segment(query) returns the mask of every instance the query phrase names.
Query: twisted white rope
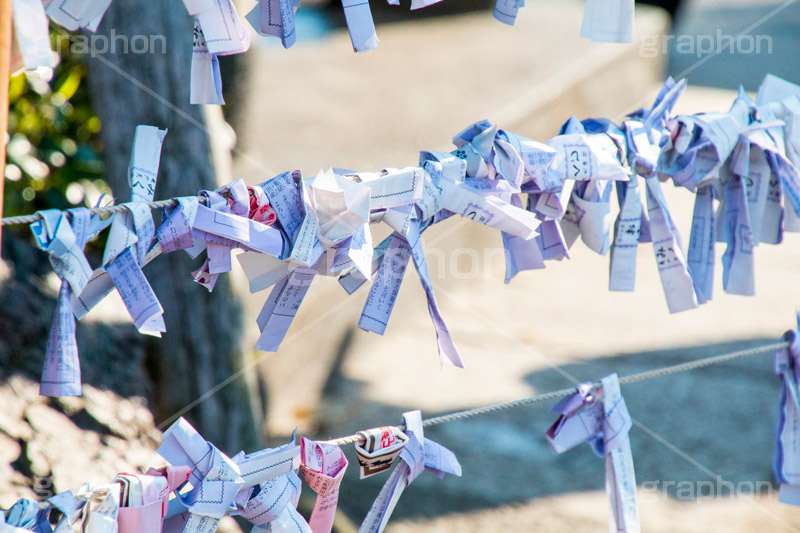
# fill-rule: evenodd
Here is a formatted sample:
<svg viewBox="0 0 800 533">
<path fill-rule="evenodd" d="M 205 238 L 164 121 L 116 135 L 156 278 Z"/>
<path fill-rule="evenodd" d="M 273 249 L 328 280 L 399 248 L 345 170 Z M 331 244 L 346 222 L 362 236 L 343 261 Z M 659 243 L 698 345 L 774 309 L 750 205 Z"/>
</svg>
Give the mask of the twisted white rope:
<svg viewBox="0 0 800 533">
<path fill-rule="evenodd" d="M 29 224 L 42 219 L 42 215 L 38 212 L 33 214 L 10 217 L 3 218 L 0 222 L 1 226 L 24 224 Z M 107 214 L 120 212 L 127 209 L 126 204 L 116 205 L 89 209 L 90 214 Z M 174 198 L 169 199 L 147 202 L 147 205 L 152 209 L 159 209 L 167 207 L 173 207 L 178 205 L 178 200 Z M 205 203 L 206 199 L 204 196 L 198 196 L 199 203 Z"/>
<path fill-rule="evenodd" d="M 771 352 L 777 349 L 787 347 L 790 343 L 788 339 L 780 342 L 762 346 L 696 360 L 680 364 L 654 369 L 623 377 L 619 379 L 619 384 L 628 384 L 648 380 L 653 378 L 685 372 L 713 365 Z M 422 422 L 423 427 L 427 427 L 453 421 L 462 420 L 494 412 L 566 397 L 575 392 L 575 388 L 571 387 L 506 402 L 464 410 L 427 419 Z M 362 442 L 362 437 L 358 434 L 354 434 L 324 442 L 339 445 Z M 401 430 L 406 429 L 401 425 L 395 427 Z"/>
</svg>

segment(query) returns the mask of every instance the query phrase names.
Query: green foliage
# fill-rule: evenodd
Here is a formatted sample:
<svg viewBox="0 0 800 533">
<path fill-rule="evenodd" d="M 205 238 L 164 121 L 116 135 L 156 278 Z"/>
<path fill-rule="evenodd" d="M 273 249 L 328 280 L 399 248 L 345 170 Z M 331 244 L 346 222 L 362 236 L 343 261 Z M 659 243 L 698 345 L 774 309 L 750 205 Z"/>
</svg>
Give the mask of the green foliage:
<svg viewBox="0 0 800 533">
<path fill-rule="evenodd" d="M 101 123 L 94 113 L 88 89 L 85 82 L 86 69 L 80 56 L 69 52 L 69 35 L 55 30 L 51 34 L 55 50 L 61 50 L 60 61 L 49 78 L 49 73 L 30 72 L 17 74 L 11 78 L 9 94 L 9 141 L 7 147 L 7 165 L 5 175 L 5 198 L 3 216 L 27 214 L 43 209 L 62 209 L 90 205 L 97 201 L 101 194 L 109 191 L 103 179 L 103 166 L 100 156 L 102 145 L 99 138 Z"/>
</svg>

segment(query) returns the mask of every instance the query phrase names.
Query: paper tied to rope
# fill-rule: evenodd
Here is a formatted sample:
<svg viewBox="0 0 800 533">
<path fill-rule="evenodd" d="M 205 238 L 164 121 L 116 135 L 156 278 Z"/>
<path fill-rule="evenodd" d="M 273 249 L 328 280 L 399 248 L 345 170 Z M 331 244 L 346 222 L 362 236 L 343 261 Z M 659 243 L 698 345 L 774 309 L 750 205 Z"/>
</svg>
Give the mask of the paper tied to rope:
<svg viewBox="0 0 800 533">
<path fill-rule="evenodd" d="M 141 269 L 161 253 L 160 244 L 149 250 L 154 234 L 154 226 L 150 209 L 145 203 L 153 200 L 161 148 L 166 131 L 150 126 L 138 126 L 136 129 L 128 175 L 132 201 L 125 205 L 126 209 L 105 220 L 112 225 L 104 252 L 103 267 L 96 269 L 83 291 L 72 295 L 72 305 L 74 313 L 80 320 L 116 287 L 137 327 L 143 333 L 158 335 L 163 331 L 162 309 Z"/>
<path fill-rule="evenodd" d="M 188 480 L 191 473 L 191 467 L 184 465 L 177 465 L 148 470 L 146 474 L 118 474 L 112 482 L 120 485 L 120 504 L 118 518 L 119 533 L 137 533 L 144 532 L 161 533 L 164 519 L 167 515 L 171 493 L 177 490 Z"/>
<path fill-rule="evenodd" d="M 365 276 L 370 277 L 373 253 L 372 237 L 369 227 L 370 221 L 371 199 L 374 190 L 363 182 L 366 178 L 377 184 L 377 194 L 386 189 L 383 186 L 391 180 L 365 174 L 363 178 L 358 175 L 346 176 L 331 169 L 326 172 L 320 171 L 316 177 L 310 181 L 308 189 L 311 194 L 311 202 L 318 224 L 318 239 L 321 246 L 326 253 L 320 266 L 321 273 L 329 275 L 351 267 L 355 268 Z M 390 200 L 381 205 L 392 205 Z"/>
<path fill-rule="evenodd" d="M 105 13 L 110 5 L 111 0 L 53 0 L 45 3 L 47 15 L 55 22 L 70 31 L 75 31 L 79 29 L 84 29 L 90 32 L 94 33 L 99 25 Z"/>
<path fill-rule="evenodd" d="M 355 448 L 360 470 L 360 480 L 390 469 L 393 460 L 398 456 L 408 440 L 408 436 L 399 428 L 392 426 L 387 426 L 358 432 L 361 441 L 355 445 Z"/>
<path fill-rule="evenodd" d="M 771 106 L 758 99 L 754 104 L 748 97 L 746 101 L 750 106 L 750 111 L 755 120 L 740 132 L 740 143 L 736 146 L 743 150 L 749 145 L 749 167 L 742 167 L 749 170 L 746 182 L 748 203 L 754 244 L 761 242 L 776 244 L 782 241 L 782 230 L 798 232 L 797 220 L 800 216 L 800 173 L 796 166 L 797 150 L 800 145 L 800 102 L 798 98 L 800 87 L 795 86 L 796 93 L 781 101 L 780 118 Z M 769 90 L 770 80 L 769 76 L 762 85 L 763 91 Z"/>
<path fill-rule="evenodd" d="M 454 453 L 446 448 L 431 440 L 424 437 L 421 414 L 418 410 L 402 414 L 406 428 L 407 440 L 399 455 L 401 460 L 387 480 L 382 488 L 359 529 L 359 533 L 379 533 L 384 530 L 399 499 L 406 487 L 426 469 L 442 479 L 446 473 L 461 477 L 461 467 Z"/>
<path fill-rule="evenodd" d="M 162 221 L 157 231 L 156 236 L 161 247 L 162 253 L 168 253 L 180 250 L 190 251 L 195 245 L 193 235 L 193 227 L 199 204 L 198 196 L 177 197 L 178 206 L 172 207 L 165 207 L 162 213 Z"/>
<path fill-rule="evenodd" d="M 569 179 L 559 196 L 563 209 L 563 215 L 560 222 L 565 244 L 569 249 L 579 236 L 587 247 L 604 256 L 608 252 L 610 245 L 610 199 L 614 182 L 619 181 L 628 182 L 630 172 L 623 167 L 620 161 L 620 149 L 615 140 L 606 130 L 588 131 L 583 123 L 572 117 L 562 127 L 560 135 L 551 140 L 548 144 L 556 149 L 554 164 Z M 590 119 L 587 123 L 595 125 L 596 121 Z"/>
<path fill-rule="evenodd" d="M 118 519 L 119 515 L 120 493 L 118 484 L 113 483 L 103 487 L 95 487 L 94 492 L 98 494 L 102 494 L 102 500 L 94 505 L 90 499 L 83 508 L 83 516 L 82 531 L 86 533 L 119 533 Z"/>
<path fill-rule="evenodd" d="M 370 223 L 384 222 L 397 232 L 403 235 L 407 234 L 411 218 L 415 215 L 414 204 L 422 199 L 425 177 L 423 169 L 419 167 L 386 168 L 378 172 L 343 172 L 342 177 L 365 186 L 369 189 L 369 203 L 370 209 L 368 215 Z M 363 266 L 351 258 L 353 266 L 359 267 L 365 276 L 369 277 L 368 269 L 364 272 Z M 336 272 L 342 269 L 338 267 L 338 260 L 331 271 Z M 366 223 L 363 228 L 369 228 Z"/>
<path fill-rule="evenodd" d="M 670 142 L 660 154 L 659 163 L 659 173 L 672 178 L 676 185 L 682 186 L 692 191 L 707 184 L 716 179 L 719 169 L 731 154 L 739 136 L 739 126 L 729 113 L 703 113 L 696 115 L 680 115 L 670 120 L 668 126 L 671 136 Z"/>
<path fill-rule="evenodd" d="M 289 273 L 288 263 L 284 260 L 290 255 L 296 235 L 304 220 L 304 205 L 297 184 L 302 178 L 300 171 L 283 173 L 250 189 L 250 210 L 247 216 L 256 222 L 260 222 L 274 228 L 282 237 L 283 246 L 277 257 L 253 252 L 246 252 L 236 256 L 249 282 L 251 294 L 267 289 L 285 277 Z"/>
<path fill-rule="evenodd" d="M 767 75 L 759 88 L 756 99 L 756 105 L 768 108 L 774 113 L 776 117 L 784 122 L 783 131 L 785 142 L 785 156 L 796 168 L 800 162 L 800 86 L 791 83 L 771 75 Z M 791 232 L 800 232 L 800 215 L 796 211 L 785 206 L 781 209 L 782 190 L 781 181 L 773 175 L 770 181 L 770 192 L 768 198 L 766 217 L 779 210 L 783 216 L 783 230 Z"/>
<path fill-rule="evenodd" d="M 595 42 L 628 43 L 633 41 L 634 14 L 634 0 L 587 0 L 584 12 L 581 30 L 581 37 L 589 39 Z"/>
<path fill-rule="evenodd" d="M 176 530 L 174 521 L 180 525 L 185 520 L 182 530 L 186 533 L 212 533 L 216 531 L 221 518 L 235 508 L 233 504 L 237 494 L 245 483 L 235 462 L 206 440 L 184 419 L 180 418 L 163 433 L 163 441 L 157 452 L 173 466 L 187 466 L 191 468 L 189 479 L 193 489 L 183 494 L 176 493 L 177 503 L 170 506 L 168 521 L 174 522 L 168 526 L 170 531 Z M 188 511 L 188 518 L 183 514 L 172 514 L 179 511 L 181 513 Z"/>
<path fill-rule="evenodd" d="M 649 217 L 649 236 L 652 241 L 660 278 L 670 312 L 674 313 L 698 307 L 699 303 L 694 281 L 690 274 L 680 235 L 671 217 L 661 186 L 657 171 L 660 151 L 669 142 L 670 133 L 667 127 L 670 111 L 685 88 L 685 80 L 676 83 L 672 78 L 668 78 L 651 108 L 634 113 L 623 124 L 628 144 L 628 159 L 636 174 L 645 178 L 647 212 Z M 628 256 L 631 261 L 636 260 Z"/>
<path fill-rule="evenodd" d="M 119 292 L 126 307 L 138 330 L 144 334 L 158 336 L 165 331 L 162 308 L 141 268 L 155 235 L 155 228 L 150 207 L 146 203 L 153 201 L 156 184 L 162 144 L 167 131 L 151 126 L 137 126 L 128 171 L 128 179 L 131 192 L 131 203 L 124 204 L 126 209 L 114 216 L 103 257 L 103 267 Z"/>
<path fill-rule="evenodd" d="M 359 53 L 368 51 L 377 47 L 379 43 L 376 33 L 372 15 L 368 1 L 360 0 L 341 0 L 346 22 L 354 51 Z"/>
<path fill-rule="evenodd" d="M 12 73 L 21 69 L 32 70 L 41 67 L 55 67 L 54 54 L 50 47 L 49 28 L 48 19 L 41 0 L 13 0 L 11 4 L 13 25 L 12 30 L 12 47 L 10 65 L 10 69 Z"/>
<path fill-rule="evenodd" d="M 368 227 L 370 219 L 370 205 L 371 189 L 359 181 L 349 179 L 330 168 L 327 172 L 320 171 L 313 180 L 306 182 L 311 193 L 311 204 L 316 214 L 319 225 L 318 230 L 318 236 L 323 248 L 330 248 L 353 236 L 356 231 L 361 231 Z M 366 263 L 371 262 L 371 237 L 370 240 L 370 256 Z"/>
<path fill-rule="evenodd" d="M 304 480 L 317 494 L 314 507 L 308 523 L 313 533 L 331 533 L 339 497 L 339 488 L 348 464 L 347 459 L 340 447 L 335 445 L 302 438 L 300 447 L 302 464 L 300 469 Z"/>
<path fill-rule="evenodd" d="M 234 248 L 240 248 L 252 252 L 269 255 L 276 258 L 281 256 L 285 247 L 284 238 L 279 230 L 269 223 L 269 217 L 260 221 L 249 218 L 251 201 L 250 192 L 241 179 L 237 180 L 214 191 L 200 191 L 206 199 L 205 205 L 199 205 L 192 225 L 195 247 L 188 250 L 192 256 L 197 256 L 205 248 L 207 252 L 207 259 L 200 269 L 192 273 L 195 280 L 211 292 L 220 273 L 227 272 L 232 268 L 231 253 Z"/>
<path fill-rule="evenodd" d="M 698 303 L 703 304 L 712 299 L 717 223 L 712 201 L 720 196 L 716 183 L 727 170 L 726 165 L 737 142 L 741 126 L 730 113 L 711 113 L 691 116 L 681 115 L 668 121 L 667 126 L 671 134 L 660 155 L 658 170 L 660 176 L 671 178 L 675 183 L 696 193 L 692 227 L 686 260 L 688 271 L 693 283 Z"/>
<path fill-rule="evenodd" d="M 190 103 L 197 105 L 202 104 L 221 105 L 225 103 L 222 93 L 222 82 L 218 56 L 209 52 L 205 36 L 197 16 L 194 21 L 191 68 L 190 73 Z"/>
<path fill-rule="evenodd" d="M 72 533 L 73 529 L 72 525 L 78 520 L 86 502 L 79 500 L 72 492 L 67 491 L 48 498 L 40 505 L 33 501 L 26 498 L 19 499 L 6 513 L 0 511 L 0 533 L 13 533 L 27 531 L 35 531 L 39 533 Z M 50 515 L 54 509 L 58 514 L 55 530 L 51 525 L 51 521 L 56 519 Z"/>
<path fill-rule="evenodd" d="M 782 240 L 781 208 L 780 203 L 781 189 L 793 182 L 797 183 L 797 169 L 786 159 L 782 122 L 777 120 L 769 108 L 757 106 L 741 89 L 729 113 L 739 126 L 739 136 L 727 164 L 720 169 L 718 182 L 714 183 L 720 202 L 718 225 L 718 239 L 727 244 L 722 260 L 723 272 L 723 289 L 731 294 L 753 295 L 755 291 L 754 258 L 754 247 L 763 241 L 775 243 Z"/>
<path fill-rule="evenodd" d="M 521 270 L 544 268 L 543 258 L 538 244 L 528 230 L 539 226 L 539 220 L 523 208 L 520 192 L 551 190 L 557 181 L 557 190 L 561 190 L 561 180 L 552 180 L 548 169 L 554 157 L 554 150 L 547 146 L 503 130 L 499 130 L 487 120 L 473 124 L 452 139 L 457 148 L 451 153 L 466 162 L 466 176 L 462 182 L 483 197 L 481 205 L 477 203 L 467 212 L 468 216 L 482 215 L 489 212 L 485 198 L 492 198 L 494 202 L 505 202 L 509 208 L 498 223 L 505 224 L 516 217 L 523 226 L 513 233 L 501 229 L 506 261 L 506 284 Z M 431 174 L 438 176 L 435 165 L 431 164 Z M 489 218 L 480 217 L 482 222 Z"/>
<path fill-rule="evenodd" d="M 296 510 L 301 490 L 301 483 L 296 471 L 301 466 L 301 448 L 295 444 L 295 435 L 293 434 L 290 442 L 277 448 L 262 450 L 253 454 L 238 453 L 232 460 L 237 464 L 245 484 L 235 499 L 236 509 L 232 514 L 241 516 L 254 524 L 253 532 L 292 533 L 310 533 L 311 530 L 305 520 Z"/>
<path fill-rule="evenodd" d="M 404 237 L 395 233 L 381 255 L 377 273 L 371 287 L 359 321 L 359 328 L 383 334 L 388 323 L 409 258 L 413 262 L 427 299 L 428 309 L 436 334 L 439 357 L 442 364 L 448 361 L 459 368 L 463 368 L 463 362 L 439 310 L 421 243 L 419 220 L 413 219 L 410 225 L 408 235 Z"/>
<path fill-rule="evenodd" d="M 88 209 L 75 209 L 65 212 L 56 210 L 40 211 L 42 219 L 30 225 L 38 246 L 49 254 L 50 260 L 56 273 L 62 280 L 47 344 L 45 360 L 40 385 L 40 394 L 47 396 L 80 396 L 81 389 L 80 365 L 75 330 L 76 326 L 70 298 L 72 294 L 80 294 L 89 282 L 92 270 L 83 253 L 83 249 L 88 239 L 93 236 L 94 226 Z"/>
<path fill-rule="evenodd" d="M 521 193 L 528 193 L 527 206 L 520 193 L 513 192 L 508 200 L 511 206 L 534 213 L 537 219 L 544 220 L 548 217 L 537 212 L 535 207 L 540 195 L 561 192 L 563 185 L 562 180 L 552 167 L 556 151 L 549 146 L 503 130 L 497 130 L 496 145 L 501 149 L 497 152 L 502 154 L 498 168 L 515 168 L 522 162 L 522 175 L 519 188 Z M 502 236 L 505 255 L 505 283 L 508 284 L 519 272 L 544 268 L 544 253 L 541 236 L 544 229 L 540 224 L 537 228 L 537 235 L 533 238 L 526 238 L 503 231 Z M 509 175 L 508 171 L 500 171 L 504 175 Z"/>
<path fill-rule="evenodd" d="M 296 41 L 295 14 L 300 4 L 300 0 L 259 0 L 255 7 L 245 17 L 259 35 L 280 37 L 283 47 L 289 49 Z"/>
<path fill-rule="evenodd" d="M 190 88 L 190 104 L 224 104 L 218 56 L 236 54 L 248 51 L 250 44 L 250 34 L 239 18 L 232 0 L 183 0 L 188 12 L 195 17 L 192 56 Z"/>
<path fill-rule="evenodd" d="M 256 533 L 308 533 L 312 531 L 302 516 L 297 512 L 296 507 L 299 500 L 301 489 L 301 482 L 296 473 L 294 471 L 270 480 L 259 486 L 260 491 L 251 499 L 246 510 L 241 515 L 255 524 L 251 532 Z"/>
<path fill-rule="evenodd" d="M 776 480 L 779 484 L 779 500 L 783 503 L 800 506 L 800 393 L 798 389 L 800 382 L 800 334 L 795 330 L 786 333 L 783 339 L 789 342 L 789 346 L 775 349 L 775 372 L 782 380 L 782 385 L 779 404 L 773 465 Z M 798 325 L 800 325 L 800 316 L 798 316 Z"/>
<path fill-rule="evenodd" d="M 240 244 L 250 242 L 250 231 L 249 220 L 240 214 L 249 211 L 249 203 L 248 192 L 242 180 L 238 180 L 233 183 L 215 191 L 200 191 L 200 196 L 205 198 L 205 205 L 198 205 L 192 226 L 194 239 L 199 242 L 195 251 L 205 248 L 207 257 L 202 266 L 192 274 L 195 281 L 212 292 L 220 273 L 228 272 L 232 269 L 231 258 L 232 249 Z M 223 191 L 228 192 L 223 196 Z"/>
<path fill-rule="evenodd" d="M 417 168 L 387 169 L 379 173 L 354 173 L 332 169 L 318 174 L 313 180 L 303 181 L 300 173 L 284 173 L 260 185 L 276 214 L 276 220 L 290 249 L 284 252 L 282 262 L 245 254 L 239 257 L 253 292 L 275 285 L 257 320 L 261 333 L 256 348 L 273 352 L 278 349 L 316 274 L 332 275 L 348 268 L 355 269 L 365 281 L 371 276 L 373 268 L 373 245 L 369 227 L 371 208 L 380 211 L 385 221 L 397 229 L 408 231 L 413 211 L 398 209 L 421 198 L 423 173 Z"/>
<path fill-rule="evenodd" d="M 621 394 L 617 374 L 612 374 L 601 379 L 601 389 L 597 390 L 590 382 L 578 385 L 576 393 L 558 402 L 551 410 L 560 416 L 546 432 L 546 438 L 554 453 L 560 454 L 583 442 L 589 442 L 597 455 L 605 458 L 606 480 L 606 491 L 609 497 L 612 520 L 610 524 L 610 531 L 638 533 L 640 531 L 636 495 L 636 483 L 628 434 L 632 424 L 624 399 Z"/>
<path fill-rule="evenodd" d="M 423 164 L 423 168 L 430 178 L 432 184 L 438 192 L 430 191 L 436 195 L 436 203 L 443 209 L 524 239 L 533 238 L 540 222 L 533 213 L 510 204 L 499 195 L 476 188 L 482 180 L 466 182 L 463 173 L 460 177 L 452 170 L 464 167 L 445 161 L 426 160 Z M 479 163 L 472 163 L 476 168 L 476 172 L 485 173 L 488 179 L 489 168 L 481 157 Z M 422 200 L 428 201 L 424 190 Z M 467 161 L 467 176 L 469 176 L 469 161 Z M 465 151 L 465 158 L 471 157 Z M 473 144 L 464 145 L 474 148 Z"/>
<path fill-rule="evenodd" d="M 751 112 L 758 120 L 740 131 L 740 142 L 735 146 L 730 163 L 731 170 L 741 178 L 745 187 L 751 242 L 755 246 L 762 242 L 770 244 L 779 244 L 783 239 L 785 211 L 796 214 L 790 199 L 786 196 L 786 210 L 782 205 L 784 200 L 783 189 L 796 182 L 796 168 L 787 155 L 787 142 L 784 131 L 785 122 L 779 120 L 769 107 L 751 103 Z"/>
<path fill-rule="evenodd" d="M 260 185 L 275 210 L 278 224 L 283 232 L 286 244 L 281 257 L 283 261 L 256 264 L 247 275 L 251 282 L 251 291 L 254 284 L 254 276 L 260 276 L 261 285 L 258 289 L 274 286 L 256 320 L 261 333 L 256 345 L 257 350 L 277 351 L 289 328 L 318 271 L 317 267 L 324 252 L 319 236 L 320 224 L 314 208 L 312 194 L 307 184 L 298 171 L 284 173 Z"/>
</svg>

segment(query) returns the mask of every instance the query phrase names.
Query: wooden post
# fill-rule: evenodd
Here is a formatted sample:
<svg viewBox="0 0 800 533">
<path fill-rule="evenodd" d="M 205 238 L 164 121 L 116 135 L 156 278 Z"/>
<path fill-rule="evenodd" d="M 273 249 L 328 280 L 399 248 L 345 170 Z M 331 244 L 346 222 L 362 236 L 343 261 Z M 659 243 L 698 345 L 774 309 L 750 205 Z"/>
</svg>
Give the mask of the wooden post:
<svg viewBox="0 0 800 533">
<path fill-rule="evenodd" d="M 0 0 L 0 217 L 2 219 L 4 199 L 4 189 L 6 154 L 6 147 L 5 138 L 8 126 L 9 102 L 10 61 L 12 42 L 11 0 Z M 0 226 L 0 248 L 2 243 L 2 226 Z"/>
</svg>

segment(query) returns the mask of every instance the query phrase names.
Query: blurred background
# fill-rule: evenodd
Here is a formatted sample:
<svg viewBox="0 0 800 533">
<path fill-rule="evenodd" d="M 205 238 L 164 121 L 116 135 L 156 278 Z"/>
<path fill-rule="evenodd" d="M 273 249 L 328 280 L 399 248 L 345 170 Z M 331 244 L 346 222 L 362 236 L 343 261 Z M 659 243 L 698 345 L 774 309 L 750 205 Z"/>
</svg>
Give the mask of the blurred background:
<svg viewBox="0 0 800 533">
<path fill-rule="evenodd" d="M 639 247 L 636 293 L 608 292 L 608 260 L 576 243 L 570 261 L 550 262 L 545 270 L 525 272 L 504 286 L 502 242 L 495 230 L 453 218 L 425 232 L 424 246 L 441 310 L 467 368 L 441 367 L 423 290 L 409 272 L 384 337 L 356 329 L 367 290 L 347 296 L 333 279 L 316 279 L 278 353 L 255 352 L 256 317 L 268 293 L 250 294 L 238 265 L 209 295 L 188 274 L 199 266 L 183 254 L 163 256 L 144 269 L 163 305 L 168 331 L 161 340 L 139 337 L 116 293 L 110 296 L 77 327 L 85 396 L 55 400 L 37 397 L 38 382 L 58 284 L 45 255 L 34 248 L 27 227 L 3 228 L 0 286 L 0 509 L 22 497 L 78 488 L 84 481 L 108 481 L 116 472 L 163 464 L 154 451 L 160 432 L 182 415 L 228 454 L 284 443 L 294 428 L 308 437 L 333 438 L 371 427 L 399 423 L 402 412 L 421 408 L 424 417 L 566 387 L 616 371 L 621 375 L 770 342 L 792 327 L 800 296 L 800 238 L 789 233 L 781 246 L 760 245 L 756 252 L 756 297 L 728 296 L 722 290 L 718 265 L 714 301 L 697 310 L 669 315 L 649 244 Z M 584 2 L 571 0 L 527 0 L 513 28 L 493 20 L 490 0 L 448 0 L 417 12 L 372 1 L 380 46 L 366 54 L 353 54 L 339 2 L 304 2 L 297 14 L 298 44 L 285 51 L 277 40 L 255 36 L 250 52 L 222 59 L 226 107 L 188 105 L 192 23 L 180 2 L 115 0 L 97 34 L 165 35 L 166 47 L 148 54 L 75 53 L 69 33 L 52 28 L 62 59 L 55 72 L 13 77 L 4 216 L 93 204 L 105 193 L 122 202 L 128 199 L 126 171 L 136 124 L 168 128 L 155 198 L 187 195 L 241 178 L 251 185 L 297 167 L 308 177 L 329 166 L 369 171 L 416 164 L 419 149 L 450 150 L 450 137 L 477 120 L 487 119 L 510 131 L 544 142 L 571 116 L 621 119 L 629 112 L 650 105 L 666 75 L 689 80 L 676 112 L 727 111 L 739 85 L 753 92 L 768 72 L 799 84 L 800 1 L 692 0 L 637 3 L 633 44 L 598 44 L 579 38 Z M 622 388 L 636 424 L 631 435 L 644 531 L 797 531 L 800 513 L 776 502 L 771 465 L 779 385 L 769 354 Z M 404 493 L 387 531 L 603 531 L 609 519 L 603 465 L 586 445 L 554 457 L 542 435 L 554 418 L 543 404 L 430 428 L 425 435 L 456 452 L 463 468 L 463 478 L 422 476 Z M 341 493 L 337 531 L 355 531 L 386 476 L 359 481 L 353 451 L 347 448 L 351 463 Z M 689 235 L 693 195 L 668 185 L 664 187 L 670 209 L 685 241 Z M 99 264 L 103 238 L 89 244 L 89 262 Z M 254 2 L 237 2 L 243 16 Z M 301 508 L 314 504 L 307 489 Z M 223 529 L 235 532 L 239 526 L 227 520 Z"/>
</svg>

